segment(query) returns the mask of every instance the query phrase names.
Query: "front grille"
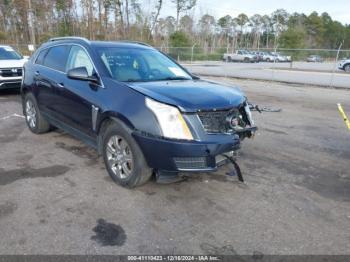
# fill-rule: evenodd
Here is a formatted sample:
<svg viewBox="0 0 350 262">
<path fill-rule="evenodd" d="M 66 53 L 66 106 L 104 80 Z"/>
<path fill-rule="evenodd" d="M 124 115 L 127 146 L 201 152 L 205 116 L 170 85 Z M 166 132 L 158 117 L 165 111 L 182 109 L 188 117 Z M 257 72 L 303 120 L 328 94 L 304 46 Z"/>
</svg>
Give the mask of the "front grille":
<svg viewBox="0 0 350 262">
<path fill-rule="evenodd" d="M 226 119 L 230 111 L 229 110 L 226 110 L 222 111 L 217 111 L 203 112 L 199 112 L 198 115 L 201 121 L 205 131 L 208 133 L 226 133 L 228 130 L 227 122 Z"/>
<path fill-rule="evenodd" d="M 208 160 L 204 157 L 175 157 L 174 159 L 177 169 L 182 170 L 193 170 L 204 169 L 208 168 L 207 161 Z"/>
<path fill-rule="evenodd" d="M 225 133 L 232 133 L 235 129 L 231 126 L 230 122 L 230 118 L 235 114 L 239 119 L 239 127 L 243 127 L 249 122 L 243 105 L 238 109 L 233 108 L 228 110 L 212 111 L 208 111 L 198 112 L 198 115 L 201 122 L 205 131 L 210 134 Z"/>
<path fill-rule="evenodd" d="M 0 69 L 0 76 L 5 77 L 15 77 L 22 76 L 22 68 L 7 68 L 5 69 Z"/>
<path fill-rule="evenodd" d="M 0 82 L 0 89 L 5 89 L 20 88 L 21 84 L 21 82 Z"/>
</svg>

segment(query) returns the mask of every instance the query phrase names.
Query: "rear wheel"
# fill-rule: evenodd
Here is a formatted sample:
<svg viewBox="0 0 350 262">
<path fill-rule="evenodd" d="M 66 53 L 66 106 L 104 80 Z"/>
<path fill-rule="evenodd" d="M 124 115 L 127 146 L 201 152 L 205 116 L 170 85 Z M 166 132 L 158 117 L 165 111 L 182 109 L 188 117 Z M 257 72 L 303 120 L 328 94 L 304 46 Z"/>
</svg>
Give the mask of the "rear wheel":
<svg viewBox="0 0 350 262">
<path fill-rule="evenodd" d="M 232 62 L 232 58 L 229 56 L 227 59 L 228 62 Z"/>
<path fill-rule="evenodd" d="M 27 93 L 24 99 L 24 112 L 27 125 L 32 132 L 38 134 L 45 133 L 49 131 L 50 129 L 50 125 L 47 120 L 43 117 L 39 110 L 35 97 L 30 93 Z"/>
<path fill-rule="evenodd" d="M 348 73 L 350 73 L 350 64 L 348 64 L 344 67 L 344 71 Z"/>
<path fill-rule="evenodd" d="M 251 60 L 247 57 L 245 57 L 244 60 L 245 63 L 249 63 L 250 61 Z"/>
<path fill-rule="evenodd" d="M 147 182 L 150 178 L 152 174 L 152 170 L 148 167 L 141 150 L 131 134 L 130 130 L 120 121 L 115 121 L 107 127 L 105 132 L 103 135 L 103 156 L 106 168 L 111 178 L 117 183 L 122 186 L 131 188 L 134 187 L 139 186 Z"/>
<path fill-rule="evenodd" d="M 270 62 L 271 61 L 269 57 L 268 59 L 267 57 L 266 62 Z"/>
</svg>

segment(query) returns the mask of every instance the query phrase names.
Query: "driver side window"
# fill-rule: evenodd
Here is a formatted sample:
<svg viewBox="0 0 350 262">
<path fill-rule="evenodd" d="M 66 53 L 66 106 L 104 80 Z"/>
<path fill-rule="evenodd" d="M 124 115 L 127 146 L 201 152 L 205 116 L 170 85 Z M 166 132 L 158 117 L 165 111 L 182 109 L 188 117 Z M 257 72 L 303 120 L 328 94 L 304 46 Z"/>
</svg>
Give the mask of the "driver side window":
<svg viewBox="0 0 350 262">
<path fill-rule="evenodd" d="M 94 68 L 92 63 L 88 55 L 85 51 L 84 49 L 79 46 L 72 46 L 72 47 L 69 54 L 66 71 L 67 71 L 74 68 L 80 67 L 84 67 L 86 68 L 89 75 L 90 76 L 94 75 L 93 74 Z"/>
</svg>

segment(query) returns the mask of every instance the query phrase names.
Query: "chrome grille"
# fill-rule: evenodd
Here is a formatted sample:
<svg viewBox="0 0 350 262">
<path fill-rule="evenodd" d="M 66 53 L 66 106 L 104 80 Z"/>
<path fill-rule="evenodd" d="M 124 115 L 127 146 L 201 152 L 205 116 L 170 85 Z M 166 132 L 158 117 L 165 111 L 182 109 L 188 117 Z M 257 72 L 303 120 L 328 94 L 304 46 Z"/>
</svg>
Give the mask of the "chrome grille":
<svg viewBox="0 0 350 262">
<path fill-rule="evenodd" d="M 5 69 L 0 69 L 0 76 L 5 77 L 15 77 L 22 76 L 22 68 L 7 68 Z"/>
</svg>

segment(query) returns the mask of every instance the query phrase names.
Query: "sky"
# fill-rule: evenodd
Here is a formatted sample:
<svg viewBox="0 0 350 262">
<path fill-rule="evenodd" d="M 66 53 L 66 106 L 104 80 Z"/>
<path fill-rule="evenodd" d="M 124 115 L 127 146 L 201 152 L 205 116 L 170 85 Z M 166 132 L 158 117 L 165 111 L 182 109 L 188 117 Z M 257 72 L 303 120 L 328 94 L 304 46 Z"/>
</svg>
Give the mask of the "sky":
<svg viewBox="0 0 350 262">
<path fill-rule="evenodd" d="M 218 18 L 219 18 L 228 14 L 234 17 L 241 13 L 245 13 L 249 16 L 256 14 L 270 14 L 277 9 L 283 8 L 290 13 L 296 12 L 308 14 L 316 10 L 319 13 L 328 12 L 333 19 L 345 24 L 350 24 L 350 0 L 197 0 L 197 7 L 193 12 L 198 16 L 208 13 Z M 161 12 L 161 17 L 165 17 L 169 15 L 176 16 L 174 5 L 172 4 L 170 0 L 165 0 L 164 7 Z"/>
</svg>

